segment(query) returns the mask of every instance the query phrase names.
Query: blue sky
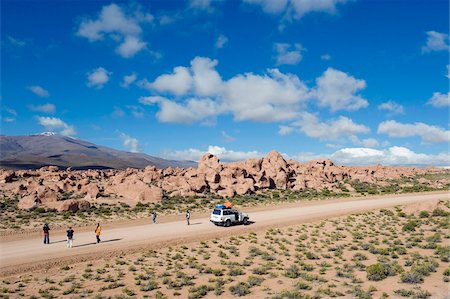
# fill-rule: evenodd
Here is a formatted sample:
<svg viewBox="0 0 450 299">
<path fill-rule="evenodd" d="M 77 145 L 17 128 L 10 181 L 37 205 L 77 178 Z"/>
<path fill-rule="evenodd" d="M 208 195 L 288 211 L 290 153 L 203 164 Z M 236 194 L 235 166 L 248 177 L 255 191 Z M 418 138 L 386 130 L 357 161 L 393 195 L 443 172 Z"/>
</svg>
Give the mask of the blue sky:
<svg viewBox="0 0 450 299">
<path fill-rule="evenodd" d="M 216 1 L 203 0 L 181 1 L 6 1 L 1 1 L 1 133 L 5 135 L 23 135 L 51 131 L 122 150 L 137 151 L 166 158 L 195 160 L 208 150 L 228 161 L 261 156 L 274 149 L 301 161 L 316 158 L 330 158 L 338 163 L 355 164 L 449 165 L 449 3 L 445 1 L 254 0 Z"/>
</svg>

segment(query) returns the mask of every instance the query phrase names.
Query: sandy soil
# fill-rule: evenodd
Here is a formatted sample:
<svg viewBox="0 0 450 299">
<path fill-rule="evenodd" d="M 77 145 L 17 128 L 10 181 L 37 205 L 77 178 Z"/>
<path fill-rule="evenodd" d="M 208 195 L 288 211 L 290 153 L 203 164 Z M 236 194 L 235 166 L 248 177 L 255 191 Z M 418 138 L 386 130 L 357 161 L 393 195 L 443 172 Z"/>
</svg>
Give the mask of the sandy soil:
<svg viewBox="0 0 450 299">
<path fill-rule="evenodd" d="M 157 248 L 225 236 L 235 235 L 273 227 L 285 226 L 313 220 L 326 218 L 374 209 L 443 199 L 450 200 L 450 194 L 446 192 L 418 194 L 406 196 L 389 196 L 371 199 L 325 202 L 314 204 L 292 206 L 287 208 L 269 209 L 252 212 L 249 216 L 254 223 L 248 226 L 235 226 L 230 228 L 216 227 L 209 222 L 209 218 L 195 218 L 191 219 L 192 226 L 187 226 L 184 221 L 178 221 L 162 223 L 109 228 L 103 226 L 102 243 L 95 244 L 94 228 L 89 232 L 75 233 L 74 248 L 70 249 L 66 248 L 65 236 L 60 233 L 51 235 L 51 245 L 43 245 L 41 237 L 28 237 L 21 236 L 19 240 L 15 239 L 2 240 L 0 250 L 0 270 L 2 276 L 14 274 L 38 268 L 50 267 L 62 261 L 82 261 L 101 258 L 144 248 Z"/>
</svg>

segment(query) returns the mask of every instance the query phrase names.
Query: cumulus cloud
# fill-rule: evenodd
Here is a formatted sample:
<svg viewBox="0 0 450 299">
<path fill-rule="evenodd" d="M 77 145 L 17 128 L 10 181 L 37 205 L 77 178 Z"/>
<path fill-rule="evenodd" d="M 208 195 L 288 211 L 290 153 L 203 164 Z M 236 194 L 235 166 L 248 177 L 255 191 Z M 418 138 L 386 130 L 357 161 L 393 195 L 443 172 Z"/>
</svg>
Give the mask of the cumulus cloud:
<svg viewBox="0 0 450 299">
<path fill-rule="evenodd" d="M 127 12 L 121 7 L 116 4 L 111 4 L 109 5 L 103 6 L 96 19 L 85 19 L 80 23 L 76 34 L 87 39 L 91 42 L 95 42 L 108 38 L 119 44 L 118 45 L 115 52 L 125 58 L 131 57 L 143 49 L 147 48 L 147 43 L 141 39 L 142 29 L 141 24 L 150 23 L 154 20 L 151 14 L 142 12 L 139 7 L 131 11 Z"/>
<path fill-rule="evenodd" d="M 99 89 L 103 88 L 103 87 L 109 80 L 112 73 L 108 71 L 102 67 L 99 67 L 87 73 L 87 86 L 89 87 L 93 87 Z"/>
<path fill-rule="evenodd" d="M 192 82 L 192 78 L 189 72 L 188 68 L 179 66 L 174 68 L 172 74 L 165 74 L 158 76 L 152 84 L 146 80 L 140 81 L 139 85 L 147 89 L 154 90 L 161 92 L 166 92 L 174 94 L 179 96 L 187 93 L 191 87 Z"/>
<path fill-rule="evenodd" d="M 321 59 L 326 61 L 331 60 L 332 56 L 331 58 L 331 55 L 327 54 L 323 54 L 322 56 L 321 54 Z"/>
<path fill-rule="evenodd" d="M 313 93 L 320 107 L 329 107 L 332 111 L 345 110 L 352 111 L 367 107 L 368 105 L 368 101 L 359 95 L 357 93 L 366 87 L 366 82 L 363 80 L 357 79 L 341 71 L 329 67 L 322 75 L 322 76 L 316 79 L 316 86 Z"/>
<path fill-rule="evenodd" d="M 290 20 L 293 19 L 301 19 L 304 15 L 315 12 L 320 12 L 332 14 L 337 14 L 337 5 L 346 3 L 349 0 L 319 0 L 321 1 L 313 0 L 280 0 L 276 1 L 270 0 L 244 0 L 245 3 L 257 5 L 261 7 L 264 12 L 272 14 L 282 14 L 284 19 Z"/>
<path fill-rule="evenodd" d="M 393 101 L 390 101 L 382 103 L 378 106 L 379 111 L 380 110 L 388 111 L 391 114 L 403 114 L 404 112 L 404 107 L 401 105 Z"/>
<path fill-rule="evenodd" d="M 28 89 L 36 95 L 40 97 L 41 97 L 45 98 L 50 96 L 49 92 L 47 90 L 40 86 L 29 86 Z"/>
<path fill-rule="evenodd" d="M 149 105 L 157 104 L 160 108 L 156 115 L 157 119 L 161 122 L 167 123 L 190 124 L 199 121 L 204 121 L 214 117 L 220 113 L 220 107 L 213 101 L 207 98 L 201 99 L 192 98 L 187 100 L 184 105 L 160 96 L 151 96 L 147 97 L 141 97 L 139 100 L 140 104 Z"/>
<path fill-rule="evenodd" d="M 210 145 L 206 150 L 191 148 L 186 150 L 174 151 L 164 151 L 161 156 L 166 159 L 183 160 L 199 161 L 204 154 L 209 153 L 218 156 L 222 162 L 229 162 L 261 157 L 265 155 L 257 151 L 236 151 L 227 149 L 223 147 L 215 146 Z"/>
<path fill-rule="evenodd" d="M 296 43 L 292 45 L 287 43 L 276 43 L 274 46 L 276 53 L 276 64 L 279 65 L 294 65 L 299 63 L 302 59 L 302 51 L 306 51 L 305 50 L 300 43 Z"/>
<path fill-rule="evenodd" d="M 130 75 L 126 75 L 124 76 L 122 81 L 120 85 L 124 88 L 127 88 L 133 83 L 137 80 L 137 74 L 135 73 L 131 73 Z"/>
<path fill-rule="evenodd" d="M 227 37 L 223 35 L 219 35 L 219 37 L 217 39 L 215 43 L 215 47 L 219 49 L 223 48 L 228 42 L 229 41 Z"/>
<path fill-rule="evenodd" d="M 143 118 L 144 117 L 144 113 L 145 111 L 142 107 L 133 105 L 128 105 L 127 104 L 126 109 L 127 107 L 133 117 L 139 119 Z"/>
<path fill-rule="evenodd" d="M 335 163 L 349 165 L 373 165 L 377 164 L 388 165 L 400 165 L 423 166 L 431 165 L 438 166 L 449 166 L 450 157 L 449 153 L 443 153 L 436 155 L 417 153 L 405 147 L 394 146 L 384 150 L 379 150 L 368 148 L 344 148 L 335 152 L 329 156 Z"/>
<path fill-rule="evenodd" d="M 68 124 L 59 118 L 53 117 L 44 117 L 40 116 L 42 117 L 37 117 L 38 123 L 49 131 L 56 131 L 58 134 L 66 136 L 72 136 L 76 135 L 76 131 L 74 126 Z"/>
<path fill-rule="evenodd" d="M 448 51 L 450 50 L 449 41 L 449 35 L 445 33 L 441 33 L 434 31 L 428 31 L 427 33 L 426 31 L 427 38 L 426 45 L 422 47 L 422 53 L 427 53 L 437 51 Z"/>
<path fill-rule="evenodd" d="M 139 143 L 138 139 L 135 138 L 128 135 L 124 133 L 120 132 L 120 135 L 119 135 L 123 143 L 123 146 L 129 151 L 133 153 L 136 153 L 140 151 Z"/>
<path fill-rule="evenodd" d="M 191 62 L 191 67 L 176 67 L 172 74 L 165 74 L 156 78 L 154 82 L 141 81 L 139 85 L 152 91 L 171 94 L 177 96 L 187 96 L 183 102 L 172 100 L 165 96 L 163 100 L 161 98 L 152 104 L 158 103 L 160 107 L 159 116 L 167 115 L 165 109 L 170 109 L 172 115 L 175 108 L 183 112 L 183 123 L 190 123 L 201 118 L 196 111 L 189 110 L 193 98 L 201 99 L 208 98 L 206 106 L 214 109 L 206 114 L 210 116 L 219 113 L 231 113 L 237 121 L 249 120 L 264 122 L 291 120 L 298 116 L 298 108 L 309 98 L 309 91 L 306 85 L 296 76 L 292 74 L 283 74 L 277 69 L 269 69 L 263 76 L 251 73 L 237 74 L 225 82 L 215 68 L 219 61 L 203 57 L 196 57 Z M 166 122 L 170 119 L 165 117 Z"/>
<path fill-rule="evenodd" d="M 450 92 L 446 94 L 443 94 L 439 92 L 435 92 L 432 96 L 428 101 L 427 104 L 431 105 L 437 108 L 447 107 L 450 106 Z"/>
<path fill-rule="evenodd" d="M 222 0 L 189 0 L 189 7 L 193 9 L 205 11 L 209 12 L 213 11 L 213 8 L 212 3 L 215 2 L 219 2 Z"/>
<path fill-rule="evenodd" d="M 291 125 L 298 127 L 298 129 L 309 137 L 321 140 L 334 140 L 338 139 L 342 137 L 347 138 L 361 134 L 369 133 L 370 129 L 364 125 L 358 124 L 354 122 L 350 119 L 346 117 L 342 116 L 336 119 L 330 120 L 326 122 L 320 122 L 318 118 L 313 114 L 305 112 L 301 114 L 301 119 Z"/>
<path fill-rule="evenodd" d="M 30 105 L 29 108 L 32 111 L 37 112 L 41 112 L 51 114 L 55 113 L 56 109 L 56 107 L 55 105 L 50 103 L 45 103 L 47 104 L 39 105 Z"/>
<path fill-rule="evenodd" d="M 291 133 L 296 129 L 290 126 L 280 125 L 279 127 L 278 134 L 283 136 L 286 135 L 290 134 Z"/>
<path fill-rule="evenodd" d="M 450 142 L 450 131 L 434 126 L 419 122 L 412 124 L 406 124 L 397 122 L 394 120 L 388 120 L 390 121 L 385 121 L 379 124 L 378 129 L 378 134 L 386 134 L 391 137 L 403 138 L 408 137 L 412 137 L 417 136 L 421 138 L 422 142 L 437 143 Z"/>
<path fill-rule="evenodd" d="M 354 145 L 362 146 L 370 148 L 378 147 L 379 145 L 379 141 L 373 138 L 368 138 L 360 140 L 357 136 L 351 136 L 350 139 Z"/>
</svg>

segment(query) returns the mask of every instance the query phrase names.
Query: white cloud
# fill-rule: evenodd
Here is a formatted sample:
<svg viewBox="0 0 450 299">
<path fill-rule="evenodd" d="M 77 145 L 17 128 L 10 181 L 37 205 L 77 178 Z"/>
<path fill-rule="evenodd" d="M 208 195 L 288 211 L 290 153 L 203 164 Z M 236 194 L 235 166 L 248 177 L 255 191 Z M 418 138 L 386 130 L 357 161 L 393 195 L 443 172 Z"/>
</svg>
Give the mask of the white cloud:
<svg viewBox="0 0 450 299">
<path fill-rule="evenodd" d="M 350 139 L 353 143 L 355 145 L 362 146 L 370 148 L 378 147 L 379 145 L 379 143 L 376 139 L 372 138 L 368 138 L 360 140 L 357 136 L 351 136 Z"/>
<path fill-rule="evenodd" d="M 147 47 L 147 43 L 142 41 L 138 38 L 133 36 L 127 36 L 121 44 L 116 48 L 116 52 L 120 55 L 125 58 L 129 58 L 133 56 L 138 52 Z"/>
<path fill-rule="evenodd" d="M 160 76 L 152 83 L 144 80 L 140 81 L 139 86 L 155 91 L 171 93 L 176 96 L 189 95 L 189 97 L 184 99 L 185 104 L 177 102 L 169 103 L 171 100 L 167 97 L 152 103 L 160 103 L 160 116 L 167 115 L 165 109 L 182 109 L 184 117 L 182 123 L 188 123 L 202 119 L 195 111 L 186 110 L 191 106 L 187 99 L 208 97 L 208 107 L 215 109 L 206 115 L 210 116 L 219 113 L 231 113 L 237 121 L 250 120 L 261 122 L 269 122 L 287 120 L 291 120 L 298 116 L 298 109 L 309 97 L 308 87 L 295 75 L 282 73 L 276 69 L 269 70 L 263 75 L 256 75 L 252 73 L 238 74 L 224 82 L 216 70 L 217 60 L 201 57 L 196 57 L 191 62 L 190 68 L 180 66 L 175 68 L 173 74 L 165 74 Z M 165 121 L 169 121 L 170 117 L 164 117 Z"/>
<path fill-rule="evenodd" d="M 428 100 L 427 104 L 431 105 L 437 108 L 447 107 L 450 106 L 450 92 L 446 94 L 438 93 L 440 92 L 435 92 L 429 100 Z"/>
<path fill-rule="evenodd" d="M 344 148 L 337 151 L 329 156 L 335 163 L 349 165 L 373 165 L 377 164 L 388 165 L 404 165 L 425 166 L 429 165 L 440 166 L 449 166 L 450 157 L 449 153 L 442 153 L 437 155 L 433 155 L 420 153 L 416 153 L 405 147 L 394 146 L 384 150 L 377 150 L 369 148 Z"/>
<path fill-rule="evenodd" d="M 80 24 L 77 33 L 78 36 L 86 38 L 91 42 L 101 41 L 107 37 L 119 44 L 115 51 L 124 58 L 130 58 L 146 47 L 147 43 L 141 40 L 142 29 L 141 24 L 150 23 L 154 20 L 151 14 L 142 12 L 138 6 L 136 9 L 127 13 L 123 8 L 115 4 L 111 4 L 102 7 L 102 9 L 96 19 L 84 19 Z"/>
<path fill-rule="evenodd" d="M 331 58 L 331 55 L 327 54 L 323 54 L 322 56 L 321 54 L 321 59 L 326 61 L 331 60 L 332 56 Z"/>
<path fill-rule="evenodd" d="M 425 124 L 426 123 L 417 122 L 413 124 L 407 124 L 399 123 L 394 120 L 388 120 L 390 121 L 385 121 L 379 124 L 378 129 L 378 134 L 386 134 L 391 137 L 403 138 L 408 137 L 419 136 L 423 142 L 437 143 L 446 142 L 450 142 L 450 131 L 447 131 L 439 127 Z"/>
<path fill-rule="evenodd" d="M 426 45 L 422 47 L 422 53 L 427 53 L 435 51 L 448 51 L 450 50 L 449 41 L 449 35 L 445 33 L 441 33 L 434 31 L 428 31 L 427 33 L 426 31 L 427 37 Z"/>
<path fill-rule="evenodd" d="M 189 72 L 188 68 L 179 66 L 173 69 L 173 73 L 160 75 L 153 83 L 149 83 L 145 81 L 140 81 L 140 86 L 149 89 L 153 89 L 160 92 L 168 92 L 179 96 L 187 93 L 191 88 L 192 82 L 192 78 Z"/>
<path fill-rule="evenodd" d="M 280 125 L 279 127 L 278 134 L 283 136 L 286 135 L 290 134 L 291 133 L 295 130 L 295 128 L 290 126 Z"/>
<path fill-rule="evenodd" d="M 133 153 L 136 153 L 140 151 L 139 148 L 139 142 L 137 139 L 130 136 L 124 133 L 120 133 L 120 137 L 123 143 L 123 146 L 128 150 Z"/>
<path fill-rule="evenodd" d="M 204 121 L 214 117 L 220 113 L 220 107 L 213 101 L 209 99 L 199 99 L 191 98 L 187 100 L 185 104 L 180 104 L 163 97 L 157 96 L 151 96 L 147 97 L 141 97 L 139 100 L 140 103 L 147 105 L 157 104 L 160 108 L 156 115 L 157 119 L 161 122 L 168 123 L 191 124 L 198 121 Z"/>
<path fill-rule="evenodd" d="M 76 135 L 76 131 L 74 126 L 68 124 L 62 120 L 58 118 L 54 117 L 37 117 L 38 123 L 42 126 L 44 126 L 47 130 L 52 131 L 57 130 L 57 133 L 66 136 L 72 136 Z"/>
<path fill-rule="evenodd" d="M 134 118 L 140 119 L 144 117 L 144 114 L 145 110 L 141 107 L 139 106 L 130 105 L 126 106 L 129 110 Z"/>
<path fill-rule="evenodd" d="M 446 69 L 447 67 L 447 72 L 446 76 L 449 80 L 450 78 L 450 65 L 447 65 Z"/>
<path fill-rule="evenodd" d="M 39 105 L 30 105 L 29 108 L 31 111 L 47 113 L 51 114 L 55 113 L 56 109 L 56 107 L 55 105 L 50 103 L 45 103 L 47 104 Z"/>
<path fill-rule="evenodd" d="M 329 107 L 333 111 L 343 110 L 354 111 L 368 106 L 368 101 L 357 94 L 358 92 L 366 87 L 366 82 L 363 80 L 357 79 L 341 71 L 329 67 L 321 76 L 315 80 L 317 85 L 313 91 L 313 95 L 317 100 L 320 107 Z"/>
<path fill-rule="evenodd" d="M 195 90 L 195 94 L 199 96 L 210 96 L 220 94 L 222 91 L 222 80 L 220 75 L 215 69 L 218 63 L 218 60 L 212 60 L 208 58 L 200 57 L 195 57 L 191 62 L 191 68 L 193 75 L 192 77 Z"/>
<path fill-rule="evenodd" d="M 380 110 L 384 110 L 389 112 L 392 114 L 402 114 L 404 113 L 404 109 L 403 106 L 393 101 L 390 101 L 382 103 L 378 106 L 379 111 Z"/>
<path fill-rule="evenodd" d="M 209 153 L 218 156 L 222 162 L 229 162 L 262 157 L 265 155 L 257 151 L 250 151 L 246 152 L 242 151 L 237 151 L 229 150 L 223 147 L 215 146 L 210 145 L 207 150 L 203 150 L 191 148 L 186 150 L 176 151 L 164 151 L 161 156 L 167 159 L 184 160 L 199 161 L 204 154 Z"/>
<path fill-rule="evenodd" d="M 219 36 L 216 41 L 215 43 L 215 47 L 219 49 L 224 47 L 228 42 L 229 41 L 227 37 L 223 35 L 219 35 Z"/>
<path fill-rule="evenodd" d="M 293 19 L 291 18 L 300 19 L 305 15 L 309 13 L 318 12 L 322 12 L 332 14 L 337 14 L 337 5 L 346 3 L 348 0 L 280 0 L 276 1 L 272 0 L 244 0 L 244 2 L 261 6 L 264 12 L 274 14 L 283 14 L 285 19 Z"/>
<path fill-rule="evenodd" d="M 108 82 L 110 78 L 109 78 L 112 73 L 108 71 L 102 67 L 99 67 L 87 73 L 87 86 L 90 87 L 94 87 L 98 89 L 100 89 Z"/>
<path fill-rule="evenodd" d="M 40 86 L 29 86 L 28 89 L 35 94 L 40 97 L 44 97 L 45 98 L 50 96 L 49 92 Z"/>
<path fill-rule="evenodd" d="M 130 75 L 126 75 L 124 76 L 122 81 L 120 85 L 124 88 L 128 88 L 130 85 L 136 81 L 137 77 L 136 73 L 131 73 Z"/>
<path fill-rule="evenodd" d="M 291 125 L 298 127 L 301 132 L 312 138 L 315 138 L 321 140 L 335 140 L 342 137 L 349 137 L 355 136 L 358 134 L 362 134 L 369 133 L 370 129 L 363 125 L 355 123 L 350 119 L 346 117 L 342 116 L 336 119 L 325 122 L 320 122 L 318 118 L 314 115 L 310 113 L 304 112 L 301 116 L 300 120 Z"/>
<path fill-rule="evenodd" d="M 274 47 L 277 53 L 276 58 L 276 64 L 279 65 L 294 65 L 299 63 L 302 59 L 302 51 L 306 51 L 305 50 L 300 43 L 296 43 L 292 45 L 291 45 L 287 43 L 275 43 Z"/>
<path fill-rule="evenodd" d="M 195 57 L 191 62 L 191 67 L 178 66 L 174 68 L 172 73 L 160 75 L 152 83 L 145 79 L 138 82 L 139 87 L 155 92 L 159 92 L 161 97 L 153 96 L 144 101 L 148 104 L 157 104 L 160 109 L 157 116 L 160 121 L 182 123 L 191 123 L 204 120 L 222 114 L 231 114 L 236 121 L 275 122 L 293 120 L 299 117 L 307 101 L 315 98 L 320 106 L 330 107 L 332 111 L 341 110 L 355 110 L 367 106 L 368 102 L 356 93 L 365 86 L 365 81 L 357 79 L 343 72 L 329 68 L 317 80 L 317 86 L 311 90 L 295 74 L 283 73 L 276 69 L 270 69 L 261 75 L 250 73 L 238 74 L 224 81 L 216 69 L 218 61 L 203 57 Z M 204 112 L 204 118 L 196 111 L 192 110 L 199 102 L 204 109 L 212 109 Z M 344 123 L 345 118 L 339 122 Z"/>
</svg>

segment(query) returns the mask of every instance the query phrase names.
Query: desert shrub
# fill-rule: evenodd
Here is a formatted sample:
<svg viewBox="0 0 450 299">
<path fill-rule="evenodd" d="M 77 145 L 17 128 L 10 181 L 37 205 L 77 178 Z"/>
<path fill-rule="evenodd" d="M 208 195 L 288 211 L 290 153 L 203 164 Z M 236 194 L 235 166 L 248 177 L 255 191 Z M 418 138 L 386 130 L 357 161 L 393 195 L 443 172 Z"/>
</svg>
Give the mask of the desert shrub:
<svg viewBox="0 0 450 299">
<path fill-rule="evenodd" d="M 146 292 L 154 290 L 158 288 L 158 286 L 157 282 L 156 282 L 152 280 L 145 282 L 145 284 L 141 285 L 140 290 Z"/>
<path fill-rule="evenodd" d="M 212 286 L 204 285 L 199 285 L 201 286 L 189 288 L 189 292 L 188 297 L 190 299 L 195 299 L 202 298 L 208 294 L 208 292 L 213 290 L 214 289 Z"/>
<path fill-rule="evenodd" d="M 450 276 L 450 267 L 449 267 L 445 269 L 443 273 L 444 276 Z"/>
<path fill-rule="evenodd" d="M 232 276 L 237 276 L 242 275 L 244 274 L 244 270 L 243 272 L 242 268 L 238 267 L 232 267 L 229 271 L 229 275 Z"/>
<path fill-rule="evenodd" d="M 428 218 L 430 215 L 428 211 L 423 210 L 423 211 L 420 212 L 419 215 L 420 218 Z"/>
<path fill-rule="evenodd" d="M 250 287 L 262 285 L 260 284 L 265 280 L 262 278 L 251 275 L 248 279 L 247 282 Z"/>
<path fill-rule="evenodd" d="M 377 281 L 385 279 L 386 277 L 395 275 L 397 272 L 395 268 L 395 267 L 385 263 L 377 263 L 366 267 L 367 277 L 370 280 Z"/>
<path fill-rule="evenodd" d="M 437 246 L 435 250 L 435 252 L 443 262 L 449 262 L 450 258 L 450 246 Z"/>
<path fill-rule="evenodd" d="M 408 271 L 410 272 L 403 273 L 401 277 L 401 282 L 415 284 L 423 282 L 423 275 L 417 272 L 413 271 Z"/>
<path fill-rule="evenodd" d="M 404 224 L 402 228 L 403 231 L 415 231 L 416 228 L 420 226 L 420 223 L 416 220 L 410 220 Z"/>
<path fill-rule="evenodd" d="M 300 269 L 296 264 L 292 265 L 286 269 L 285 274 L 286 277 L 295 279 L 296 278 L 300 277 L 301 273 Z"/>
<path fill-rule="evenodd" d="M 437 208 L 433 210 L 432 215 L 432 216 L 443 217 L 449 216 L 449 212 L 447 212 L 440 208 Z"/>
<path fill-rule="evenodd" d="M 428 276 L 431 272 L 435 272 L 439 264 L 436 261 L 432 260 L 427 260 L 418 262 L 414 265 L 413 264 L 411 271 L 414 271 L 419 273 L 424 276 Z"/>
<path fill-rule="evenodd" d="M 415 293 L 412 290 L 400 289 L 396 290 L 395 289 L 394 293 L 400 296 L 405 297 L 410 297 Z"/>
<path fill-rule="evenodd" d="M 431 297 L 431 293 L 426 290 L 419 289 L 418 291 L 413 294 L 413 299 L 425 299 Z"/>
<path fill-rule="evenodd" d="M 250 294 L 250 286 L 247 284 L 249 283 L 241 282 L 236 285 L 229 288 L 230 292 L 235 296 L 245 296 L 249 294 Z"/>
<path fill-rule="evenodd" d="M 363 254 L 358 252 L 358 253 L 355 254 L 352 259 L 354 261 L 360 261 L 367 260 L 367 256 Z"/>
<path fill-rule="evenodd" d="M 304 294 L 298 291 L 294 290 L 286 290 L 272 297 L 272 299 L 304 299 L 321 298 L 319 297 L 311 297 L 310 295 Z"/>
<path fill-rule="evenodd" d="M 297 288 L 301 290 L 311 290 L 312 288 L 312 286 L 305 282 L 299 281 L 301 282 L 299 282 L 295 285 L 296 287 Z"/>
</svg>

